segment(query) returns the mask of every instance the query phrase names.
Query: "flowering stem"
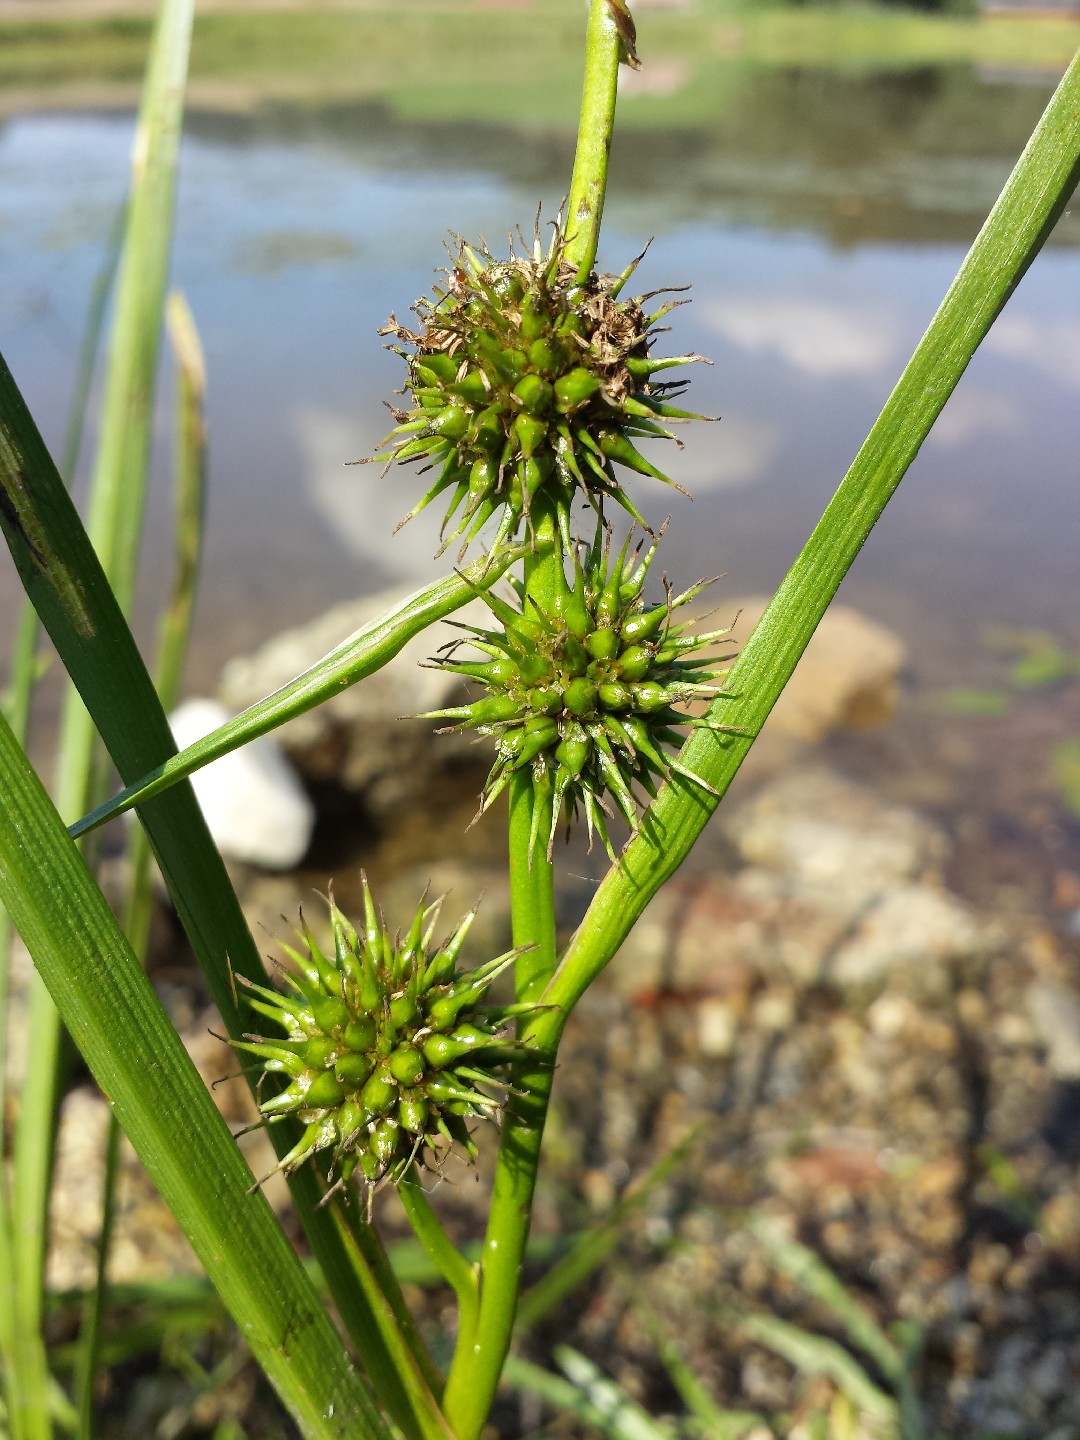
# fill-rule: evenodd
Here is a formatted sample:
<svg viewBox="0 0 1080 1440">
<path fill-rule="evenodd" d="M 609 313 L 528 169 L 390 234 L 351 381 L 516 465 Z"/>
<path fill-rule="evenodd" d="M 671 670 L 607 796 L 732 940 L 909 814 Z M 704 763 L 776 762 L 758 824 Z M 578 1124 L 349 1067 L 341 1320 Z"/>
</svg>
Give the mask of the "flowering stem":
<svg viewBox="0 0 1080 1440">
<path fill-rule="evenodd" d="M 398 1187 L 398 1195 L 415 1233 L 426 1253 L 455 1293 L 458 1303 L 458 1327 L 459 1345 L 471 1350 L 475 1337 L 478 1307 L 478 1279 L 476 1270 L 453 1244 L 432 1209 L 422 1185 L 416 1178 L 406 1177 Z"/>
<path fill-rule="evenodd" d="M 623 49 L 623 43 L 608 0 L 591 0 L 586 39 L 585 72 L 574 168 L 568 202 L 566 258 L 577 267 L 579 280 L 586 280 L 594 266 L 605 195 L 617 91 L 618 68 Z"/>
<path fill-rule="evenodd" d="M 515 1067 L 512 1079 L 515 1094 L 505 1113 L 480 1272 L 479 1315 L 467 1325 L 463 1314 L 443 1401 L 445 1415 L 458 1440 L 477 1440 L 489 1415 L 513 1331 L 551 1074 L 551 1067 L 531 1061 Z M 517 999 L 532 1000 L 544 991 L 557 966 L 553 865 L 546 854 L 554 804 L 550 776 L 544 788 L 535 780 L 530 766 L 514 775 L 510 784 L 509 849 L 513 944 L 526 949 L 514 966 Z M 554 601 L 563 582 L 563 557 L 558 543 L 555 509 L 538 498 L 531 518 L 537 547 L 525 560 L 526 605 L 531 599 L 543 613 L 554 614 Z"/>
<path fill-rule="evenodd" d="M 461 1328 L 444 1395 L 443 1410 L 458 1440 L 477 1440 L 488 1417 L 512 1337 L 554 1061 L 554 1049 L 514 1068 L 514 1096 L 505 1114 L 481 1264 L 479 1317 L 473 1335 Z M 591 0 L 586 42 L 586 64 L 574 170 L 568 203 L 566 256 L 583 281 L 594 267 L 604 200 L 617 90 L 618 65 L 625 46 L 608 0 Z M 513 936 L 515 946 L 530 947 L 517 962 L 515 978 L 518 999 L 537 999 L 556 970 L 556 952 L 553 868 L 546 855 L 554 802 L 549 780 L 545 791 L 526 769 L 511 780 L 509 845 Z M 531 516 L 536 546 L 523 565 L 526 594 L 544 613 L 555 614 L 555 598 L 564 583 L 555 511 L 538 496 Z"/>
</svg>

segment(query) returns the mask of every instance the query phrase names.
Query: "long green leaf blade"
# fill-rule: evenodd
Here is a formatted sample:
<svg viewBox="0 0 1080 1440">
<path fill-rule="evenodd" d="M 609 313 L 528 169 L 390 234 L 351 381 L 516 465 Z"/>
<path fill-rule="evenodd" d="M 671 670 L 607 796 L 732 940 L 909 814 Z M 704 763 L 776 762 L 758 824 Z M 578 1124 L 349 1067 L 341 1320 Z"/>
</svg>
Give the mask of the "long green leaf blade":
<svg viewBox="0 0 1080 1440">
<path fill-rule="evenodd" d="M 79 519 L 11 375 L 0 356 L 0 524 L 27 591 L 103 737 L 122 779 L 144 775 L 176 750 L 156 692 Z M 141 816 L 179 915 L 230 1035 L 239 1039 L 248 1025 L 235 1000 L 234 974 L 242 974 L 258 983 L 266 979 L 262 964 L 230 882 L 189 784 L 183 783 L 144 806 Z M 345 1322 L 396 1421 L 405 1428 L 415 1410 L 425 1418 L 408 1433 L 437 1433 L 440 1425 L 436 1403 L 419 1385 L 410 1397 L 385 1348 L 378 1323 L 355 1280 L 355 1253 L 346 1223 L 332 1207 L 320 1208 L 321 1190 L 312 1167 L 302 1167 L 290 1176 L 290 1188 L 303 1224 Z M 273 1127 L 272 1136 L 281 1154 L 296 1140 L 286 1125 Z"/>
<path fill-rule="evenodd" d="M 659 887 L 679 868 L 731 781 L 802 654 L 824 612 L 995 318 L 1038 252 L 1080 179 L 1080 52 L 1067 71 L 933 320 L 837 491 L 729 674 L 724 696 L 709 712 L 718 723 L 745 728 L 742 734 L 720 734 L 698 729 L 679 754 L 682 766 L 712 786 L 712 794 L 678 775 L 664 786 L 620 858 L 603 881 L 546 997 L 554 1008 L 536 1021 L 536 1029 L 557 1035 L 563 1017 L 613 955 Z"/>
<path fill-rule="evenodd" d="M 9 370 L 0 356 L 0 524 L 24 586 L 104 740 L 123 780 L 135 780 L 176 752 L 157 694 L 78 516 Z M 182 783 L 142 807 L 141 817 L 181 920 L 230 1036 L 240 1038 L 248 1023 L 235 1001 L 234 974 L 242 974 L 259 983 L 266 979 L 262 963 L 228 877 L 189 784 Z M 442 1434 L 438 1405 L 419 1381 L 406 1385 L 390 1359 L 380 1327 L 356 1275 L 358 1256 L 346 1221 L 332 1205 L 320 1209 L 321 1189 L 312 1167 L 300 1167 L 289 1178 L 296 1207 L 346 1327 L 359 1350 L 383 1400 L 406 1433 Z M 270 1132 L 281 1154 L 296 1141 L 286 1124 Z"/>
<path fill-rule="evenodd" d="M 152 38 L 135 134 L 130 195 L 109 346 L 100 437 L 90 495 L 90 536 L 123 611 L 129 613 L 134 595 L 149 465 L 153 393 L 162 322 L 162 309 L 171 242 L 175 185 L 194 0 L 163 0 Z M 15 1422 L 17 1440 L 25 1422 L 27 1439 L 44 1440 L 52 1432 L 47 1409 L 47 1372 L 43 1343 L 34 1348 L 33 1337 L 40 1334 L 55 1119 L 66 1061 L 58 1017 L 41 983 L 34 983 L 30 1007 L 28 1061 L 14 1142 L 12 1194 L 15 1290 L 20 1341 L 27 1349 L 19 1383 L 25 1391 Z M 56 790 L 62 815 L 75 818 L 105 793 L 100 743 L 81 699 L 70 688 L 64 704 Z"/>
<path fill-rule="evenodd" d="M 267 733 L 306 712 L 384 666 L 414 637 L 435 622 L 457 611 L 483 589 L 494 583 L 522 555 L 520 548 L 512 548 L 420 590 L 393 609 L 360 629 L 294 680 L 174 756 L 69 828 L 75 838 L 153 797 L 249 741 Z"/>
<path fill-rule="evenodd" d="M 150 1175 L 177 1218 L 252 1349 L 306 1436 L 329 1440 L 346 1433 L 384 1437 L 388 1433 L 371 1397 L 346 1355 L 315 1290 L 260 1191 L 250 1188 L 251 1174 L 102 895 L 6 722 L 0 717 L 0 773 L 5 801 L 0 817 L 0 898 L 9 910 L 62 1017 Z"/>
<path fill-rule="evenodd" d="M 189 307 L 180 292 L 169 296 L 168 327 L 177 370 L 173 511 L 174 519 L 174 570 L 171 593 L 159 627 L 155 682 L 162 707 L 169 710 L 177 704 L 191 632 L 204 532 L 206 476 L 205 365 L 201 343 Z M 84 1304 L 75 1377 L 76 1408 L 79 1416 L 78 1440 L 93 1440 L 100 1343 L 109 1294 L 108 1275 L 115 1211 L 115 1191 L 119 1170 L 121 1129 L 114 1112 L 108 1128 L 102 1184 L 102 1216 L 97 1245 L 96 1283 Z M 141 965 L 146 964 L 154 904 L 152 854 L 143 828 L 133 827 L 126 847 L 130 878 L 122 928 Z"/>
</svg>

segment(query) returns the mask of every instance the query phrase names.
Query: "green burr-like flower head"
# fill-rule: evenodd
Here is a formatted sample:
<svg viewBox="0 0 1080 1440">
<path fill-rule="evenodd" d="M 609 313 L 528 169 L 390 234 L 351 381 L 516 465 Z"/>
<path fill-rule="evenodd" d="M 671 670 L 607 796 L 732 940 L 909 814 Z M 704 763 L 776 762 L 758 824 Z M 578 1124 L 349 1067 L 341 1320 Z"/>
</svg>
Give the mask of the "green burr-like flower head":
<svg viewBox="0 0 1080 1440">
<path fill-rule="evenodd" d="M 399 324 L 393 316 L 381 333 L 395 336 L 408 366 L 406 388 L 413 402 L 410 410 L 391 408 L 398 423 L 372 459 L 384 461 L 417 461 L 438 476 L 406 520 L 442 495 L 450 500 L 443 526 L 444 546 L 461 539 L 463 551 L 491 516 L 499 515 L 495 544 L 517 533 L 539 492 L 554 503 L 565 547 L 569 550 L 569 508 L 579 492 L 599 511 L 607 496 L 644 524 L 619 481 L 616 465 L 672 483 L 636 449 L 635 440 L 652 437 L 675 438 L 661 421 L 701 418 L 668 403 L 682 385 L 654 381 L 656 373 L 703 358 L 691 355 L 660 359 L 649 354 L 656 324 L 678 301 L 646 310 L 650 295 L 624 300 L 620 295 L 641 256 L 620 276 L 593 274 L 582 284 L 565 256 L 565 237 L 558 222 L 547 253 L 543 253 L 538 228 L 531 254 L 498 260 L 483 246 L 475 249 L 459 239 L 447 283 L 414 305 L 418 330 Z"/>
<path fill-rule="evenodd" d="M 471 911 L 444 943 L 432 943 L 442 901 L 420 904 L 407 935 L 392 937 L 377 911 L 364 878 L 365 918 L 359 932 L 330 900 L 334 953 L 325 954 L 302 919 L 301 948 L 284 946 L 297 971 L 286 973 L 286 993 L 246 982 L 250 1007 L 286 1032 L 280 1036 L 248 1035 L 236 1046 L 261 1058 L 266 1072 L 288 1076 L 288 1085 L 259 1107 L 270 1123 L 292 1114 L 305 1125 L 301 1139 L 277 1167 L 289 1172 L 312 1155 L 327 1152 L 334 1184 L 345 1184 L 354 1173 L 370 1186 L 401 1180 L 415 1164 L 456 1146 L 475 1156 L 469 1120 L 497 1118 L 506 1088 L 505 1068 L 521 1051 L 504 1032 L 509 1021 L 524 1008 L 487 1004 L 487 987 L 516 957 L 513 951 L 470 971 L 458 970 L 458 956 L 476 911 Z"/>
<path fill-rule="evenodd" d="M 590 828 L 612 852 L 604 817 L 614 812 L 605 797 L 610 796 L 632 830 L 637 828 L 640 791 L 655 795 L 658 782 L 676 772 L 705 785 L 664 750 L 681 742 L 678 727 L 701 724 L 718 731 L 727 728 L 704 717 L 691 717 L 676 707 L 687 701 L 716 695 L 714 660 L 694 652 L 728 634 L 727 628 L 694 633 L 691 621 L 678 619 L 677 612 L 712 582 L 702 581 L 681 594 L 646 604 L 643 590 L 659 541 L 630 553 L 631 536 L 613 561 L 603 527 L 598 524 L 594 541 L 585 554 L 572 555 L 572 580 L 564 572 L 549 611 L 541 608 L 516 581 L 517 606 L 484 591 L 482 597 L 504 628 L 500 631 L 469 627 L 470 643 L 488 658 L 473 662 L 458 659 L 459 640 L 439 658 L 445 668 L 481 684 L 487 693 L 469 704 L 430 713 L 427 717 L 453 720 L 452 729 L 473 728 L 496 739 L 497 754 L 486 783 L 481 810 L 486 810 L 515 774 L 529 767 L 537 787 L 550 787 L 554 801 L 551 832 L 543 838 L 550 854 L 561 813 L 569 820 L 580 805 Z"/>
</svg>

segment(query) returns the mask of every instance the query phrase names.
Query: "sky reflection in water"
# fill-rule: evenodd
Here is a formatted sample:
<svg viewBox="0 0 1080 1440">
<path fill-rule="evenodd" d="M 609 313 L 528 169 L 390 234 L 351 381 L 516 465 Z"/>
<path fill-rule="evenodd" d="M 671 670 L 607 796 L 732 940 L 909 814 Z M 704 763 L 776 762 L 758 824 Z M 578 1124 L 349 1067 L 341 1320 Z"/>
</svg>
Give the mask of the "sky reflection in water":
<svg viewBox="0 0 1080 1440">
<path fill-rule="evenodd" d="M 538 197 L 550 214 L 559 199 L 558 180 L 515 182 L 507 158 L 493 169 L 441 154 L 436 164 L 395 136 L 399 164 L 378 166 L 379 136 L 349 145 L 329 133 L 255 138 L 197 118 L 184 148 L 174 278 L 192 303 L 209 358 L 212 490 L 198 674 L 209 679 L 228 654 L 339 599 L 397 580 L 416 582 L 446 568 L 433 560 L 436 524 L 423 516 L 390 543 L 390 530 L 421 492 L 412 474 L 343 465 L 371 451 L 391 422 L 383 403 L 402 379 L 402 362 L 379 348 L 376 328 L 428 289 L 450 227 L 498 246 L 510 223 L 529 225 Z M 746 212 L 747 181 L 696 156 L 687 167 L 694 188 L 664 208 L 614 184 L 601 261 L 620 269 L 655 229 L 662 231 L 640 271 L 642 288 L 691 282 L 693 304 L 675 312 L 664 352 L 697 350 L 715 361 L 694 375 L 693 407 L 724 417 L 718 425 L 687 427 L 685 451 L 657 458 L 698 497 L 692 505 L 646 480 L 633 486 L 639 505 L 656 520 L 673 511 L 666 567 L 678 579 L 725 570 L 730 595 L 774 588 L 840 478 L 963 258 L 954 206 L 934 242 L 928 211 L 897 225 L 903 241 L 874 236 L 842 245 L 820 217 L 804 165 L 761 172 L 773 212 Z M 964 380 L 846 585 L 849 597 L 881 617 L 922 630 L 931 653 L 992 619 L 1066 630 L 1074 624 L 1076 555 L 1080 549 L 1076 472 L 1080 441 L 1080 258 L 1062 244 L 1039 259 Z M 127 116 L 17 116 L 0 130 L 0 311 L 6 356 L 50 444 L 58 445 L 87 298 L 126 174 L 132 124 Z M 167 447 L 160 445 L 148 570 L 167 547 Z M 863 205 L 829 172 L 830 213 Z M 0 574 L 0 600 L 6 609 L 16 590 L 7 567 Z M 170 419 L 163 401 L 157 429 L 164 440 Z M 911 192 L 914 171 L 893 159 Z"/>
</svg>

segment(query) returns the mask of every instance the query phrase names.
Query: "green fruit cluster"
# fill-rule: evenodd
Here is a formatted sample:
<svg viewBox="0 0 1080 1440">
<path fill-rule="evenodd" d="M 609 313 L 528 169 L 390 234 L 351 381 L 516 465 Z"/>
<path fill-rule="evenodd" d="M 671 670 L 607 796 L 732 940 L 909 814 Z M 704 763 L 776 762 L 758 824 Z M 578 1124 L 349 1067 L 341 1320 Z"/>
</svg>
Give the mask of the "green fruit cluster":
<svg viewBox="0 0 1080 1440">
<path fill-rule="evenodd" d="M 392 347 L 407 360 L 412 409 L 391 408 L 398 423 L 372 458 L 378 461 L 418 461 L 439 474 L 406 521 L 443 494 L 450 500 L 443 526 L 444 544 L 460 539 L 463 551 L 492 516 L 499 515 L 493 546 L 516 534 L 539 491 L 552 503 L 569 549 L 569 509 L 579 492 L 599 510 L 604 497 L 613 499 L 644 525 L 616 476 L 615 464 L 672 483 L 635 448 L 636 438 L 675 437 L 660 421 L 700 418 L 667 403 L 682 384 L 655 383 L 657 372 L 702 358 L 690 355 L 661 359 L 649 355 L 655 325 L 678 302 L 670 301 L 647 314 L 644 306 L 651 297 L 619 298 L 638 260 L 619 276 L 593 274 L 582 283 L 564 254 L 566 240 L 558 223 L 549 249 L 543 253 L 538 229 L 531 254 L 501 260 L 460 240 L 447 283 L 413 306 L 421 327 L 415 331 L 391 318 L 383 331 L 403 343 Z"/>
<path fill-rule="evenodd" d="M 648 605 L 643 592 L 658 541 L 630 553 L 630 537 L 612 563 L 606 534 L 600 525 L 586 555 L 574 554 L 572 580 L 559 568 L 559 584 L 550 611 L 542 610 L 517 581 L 518 607 L 484 591 L 481 596 L 504 628 L 500 631 L 470 627 L 470 643 L 488 658 L 474 662 L 457 659 L 458 640 L 440 660 L 442 667 L 483 685 L 487 693 L 470 704 L 430 713 L 427 717 L 454 720 L 453 730 L 470 728 L 497 738 L 497 755 L 486 784 L 481 810 L 486 809 L 508 784 L 512 775 L 528 767 L 538 788 L 550 788 L 553 804 L 550 833 L 543 837 L 550 855 L 561 813 L 569 818 L 582 806 L 591 838 L 595 831 L 611 853 L 605 816 L 613 813 L 605 798 L 609 794 L 632 830 L 638 826 L 637 788 L 652 796 L 673 770 L 703 784 L 663 750 L 681 742 L 676 727 L 718 724 L 689 716 L 675 707 L 687 701 L 716 695 L 714 659 L 694 652 L 728 634 L 726 629 L 692 633 L 690 621 L 677 621 L 676 612 L 712 582 L 703 581 L 679 595 Z"/>
<path fill-rule="evenodd" d="M 251 1008 L 285 1030 L 285 1038 L 248 1035 L 236 1046 L 259 1057 L 266 1071 L 287 1076 L 287 1086 L 259 1107 L 270 1123 L 292 1114 L 305 1124 L 303 1136 L 277 1167 L 288 1172 L 316 1153 L 330 1152 L 330 1180 L 343 1185 L 355 1173 L 370 1185 L 399 1180 L 426 1154 L 455 1144 L 475 1155 L 468 1121 L 498 1117 L 505 1065 L 520 1052 L 502 1032 L 522 1007 L 487 1004 L 485 995 L 494 978 L 515 959 L 515 951 L 468 971 L 457 970 L 458 956 L 475 913 L 471 911 L 445 942 L 432 944 L 441 902 L 420 904 L 406 937 L 392 938 L 378 913 L 364 878 L 365 924 L 361 935 L 331 900 L 334 951 L 325 955 L 303 922 L 303 948 L 284 947 L 297 972 L 286 972 L 287 993 L 246 982 Z"/>
</svg>

